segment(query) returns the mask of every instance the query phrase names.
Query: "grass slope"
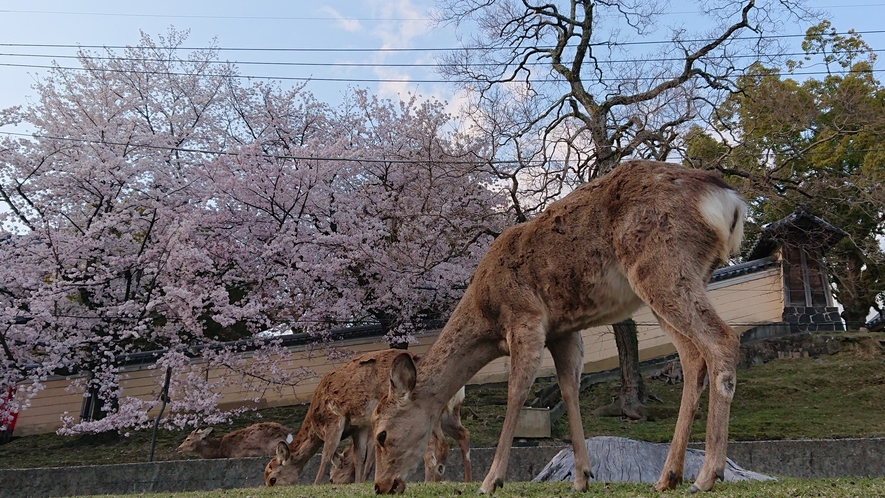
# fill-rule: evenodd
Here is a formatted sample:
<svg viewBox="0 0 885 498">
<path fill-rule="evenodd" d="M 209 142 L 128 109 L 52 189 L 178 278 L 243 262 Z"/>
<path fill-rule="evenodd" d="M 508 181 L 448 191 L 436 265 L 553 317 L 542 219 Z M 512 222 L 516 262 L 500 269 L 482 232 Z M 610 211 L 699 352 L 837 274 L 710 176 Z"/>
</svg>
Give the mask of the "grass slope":
<svg viewBox="0 0 885 498">
<path fill-rule="evenodd" d="M 732 408 L 729 437 L 733 440 L 748 440 L 885 436 L 885 387 L 885 356 L 878 351 L 868 352 L 856 347 L 831 356 L 777 360 L 738 373 L 737 393 Z M 148 461 L 151 431 L 134 431 L 127 438 L 114 433 L 96 436 L 65 437 L 49 434 L 17 438 L 0 447 L 0 468 L 47 467 Z M 618 386 L 614 383 L 593 386 L 582 394 L 582 409 L 586 436 L 612 435 L 656 442 L 669 442 L 675 424 L 682 385 L 665 384 L 662 380 L 648 380 L 647 387 L 661 401 L 649 403 L 651 420 L 640 422 L 625 421 L 619 418 L 600 418 L 589 415 L 592 409 L 609 403 Z M 495 447 L 502 423 L 506 399 L 506 387 L 502 385 L 470 386 L 462 410 L 463 423 L 471 431 L 472 447 Z M 223 433 L 261 420 L 279 422 L 296 430 L 306 411 L 306 405 L 270 409 L 240 417 L 229 426 L 217 427 L 216 431 Z M 161 431 L 155 452 L 156 461 L 197 457 L 177 454 L 173 451 L 189 431 Z M 564 416 L 554 427 L 552 438 L 538 443 L 561 445 L 569 436 Z M 706 398 L 703 398 L 692 436 L 693 440 L 702 441 L 705 429 Z"/>
</svg>

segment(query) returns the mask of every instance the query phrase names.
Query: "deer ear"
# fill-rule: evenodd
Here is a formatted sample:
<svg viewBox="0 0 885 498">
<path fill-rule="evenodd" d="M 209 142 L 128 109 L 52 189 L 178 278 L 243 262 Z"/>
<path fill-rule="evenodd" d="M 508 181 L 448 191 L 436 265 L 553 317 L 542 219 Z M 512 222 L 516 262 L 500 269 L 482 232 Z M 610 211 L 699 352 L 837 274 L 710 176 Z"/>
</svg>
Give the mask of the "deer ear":
<svg viewBox="0 0 885 498">
<path fill-rule="evenodd" d="M 214 428 L 210 427 L 208 428 L 196 431 L 196 436 L 201 440 L 203 439 L 211 433 L 213 429 Z"/>
<path fill-rule="evenodd" d="M 288 460 L 290 456 L 290 452 L 288 444 L 282 441 L 277 443 L 276 452 L 276 456 L 279 461 L 281 465 L 285 465 Z"/>
<path fill-rule="evenodd" d="M 341 468 L 342 464 L 343 456 L 342 452 L 336 451 L 333 455 L 331 459 L 331 465 L 335 468 Z"/>
<path fill-rule="evenodd" d="M 392 365 L 390 375 L 390 397 L 404 400 L 410 397 L 415 387 L 417 374 L 415 365 L 411 355 L 408 353 L 403 353 L 395 358 Z"/>
</svg>

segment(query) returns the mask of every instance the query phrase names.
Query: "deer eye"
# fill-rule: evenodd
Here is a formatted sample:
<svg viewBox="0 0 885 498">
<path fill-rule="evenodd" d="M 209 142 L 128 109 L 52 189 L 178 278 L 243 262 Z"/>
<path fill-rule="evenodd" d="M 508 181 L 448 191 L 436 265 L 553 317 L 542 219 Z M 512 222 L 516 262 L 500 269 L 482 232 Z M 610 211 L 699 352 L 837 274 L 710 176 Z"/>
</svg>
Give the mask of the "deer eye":
<svg viewBox="0 0 885 498">
<path fill-rule="evenodd" d="M 377 442 L 380 446 L 383 446 L 385 442 L 387 436 L 386 431 L 382 431 L 376 436 Z"/>
<path fill-rule="evenodd" d="M 277 479 L 274 477 L 273 477 L 268 481 L 270 482 L 270 486 L 274 486 L 276 483 Z"/>
</svg>

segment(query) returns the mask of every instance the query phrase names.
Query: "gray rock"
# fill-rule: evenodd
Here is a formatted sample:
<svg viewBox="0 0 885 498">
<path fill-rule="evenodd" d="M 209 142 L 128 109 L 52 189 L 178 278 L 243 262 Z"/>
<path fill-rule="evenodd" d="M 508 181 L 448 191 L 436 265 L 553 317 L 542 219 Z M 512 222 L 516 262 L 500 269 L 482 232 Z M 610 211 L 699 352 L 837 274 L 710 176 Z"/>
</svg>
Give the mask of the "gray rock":
<svg viewBox="0 0 885 498">
<path fill-rule="evenodd" d="M 670 444 L 645 442 L 619 437 L 601 436 L 585 440 L 590 455 L 592 471 L 594 475 L 593 481 L 602 482 L 642 482 L 653 483 L 657 481 L 663 468 Z M 557 481 L 572 481 L 574 477 L 574 453 L 572 448 L 568 447 L 559 452 L 541 471 L 532 482 Z M 743 469 L 730 459 L 726 459 L 725 482 L 751 480 L 766 481 L 777 479 L 770 476 Z M 684 473 L 684 479 L 689 482 L 695 480 L 702 465 L 705 451 L 689 448 L 686 453 Z"/>
</svg>

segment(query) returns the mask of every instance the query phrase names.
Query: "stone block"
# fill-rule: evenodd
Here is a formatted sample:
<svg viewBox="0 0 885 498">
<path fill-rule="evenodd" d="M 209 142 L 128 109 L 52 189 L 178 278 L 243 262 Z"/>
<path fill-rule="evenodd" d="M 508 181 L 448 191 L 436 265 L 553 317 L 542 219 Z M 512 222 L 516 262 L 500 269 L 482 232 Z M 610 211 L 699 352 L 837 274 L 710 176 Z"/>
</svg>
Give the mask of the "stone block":
<svg viewBox="0 0 885 498">
<path fill-rule="evenodd" d="M 523 407 L 518 420 L 516 431 L 514 437 L 519 438 L 549 438 L 551 435 L 551 425 L 550 412 L 548 408 L 541 408 Z"/>
</svg>

